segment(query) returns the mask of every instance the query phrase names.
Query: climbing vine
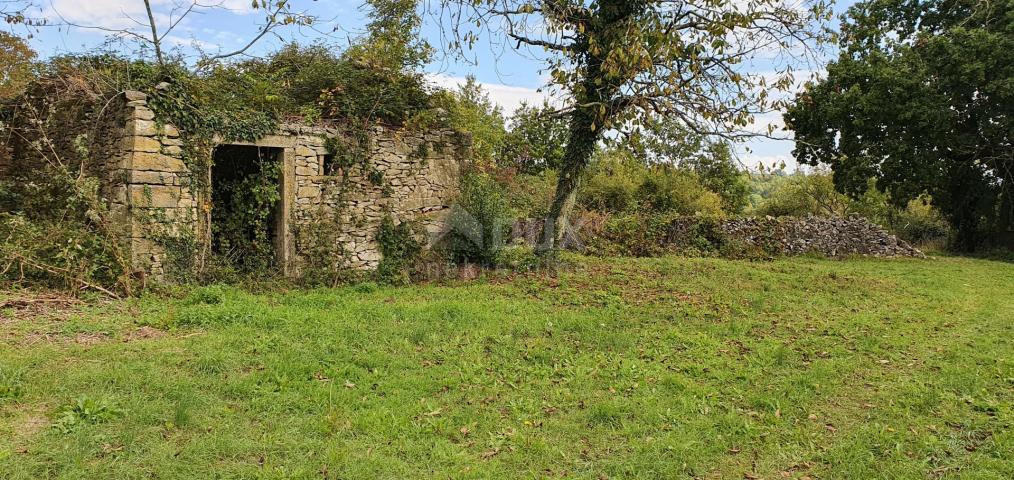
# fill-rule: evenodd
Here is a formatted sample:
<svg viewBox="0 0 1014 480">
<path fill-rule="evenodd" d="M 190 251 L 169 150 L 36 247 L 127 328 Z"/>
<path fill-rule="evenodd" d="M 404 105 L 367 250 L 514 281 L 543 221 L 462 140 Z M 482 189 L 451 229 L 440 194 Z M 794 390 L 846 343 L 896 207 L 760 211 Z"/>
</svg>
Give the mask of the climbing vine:
<svg viewBox="0 0 1014 480">
<path fill-rule="evenodd" d="M 181 158 L 188 171 L 178 176 L 183 190 L 193 196 L 195 208 L 168 213 L 158 208 L 139 208 L 133 213 L 150 226 L 147 236 L 165 253 L 162 264 L 170 278 L 182 282 L 208 280 L 207 269 L 220 261 L 215 252 L 243 251 L 243 270 L 260 270 L 271 266 L 263 260 L 272 249 L 270 234 L 247 235 L 250 230 L 239 226 L 271 222 L 274 205 L 278 202 L 278 165 L 263 165 L 251 176 L 237 180 L 228 188 L 235 194 L 223 208 L 212 208 L 214 189 L 212 178 L 216 145 L 254 141 L 277 131 L 282 122 L 305 121 L 337 131 L 325 146 L 333 158 L 327 209 L 300 229 L 307 236 L 321 237 L 331 260 L 349 257 L 334 240 L 335 233 L 366 221 L 349 213 L 347 202 L 350 174 L 367 180 L 388 196 L 394 192 L 383 172 L 370 163 L 371 131 L 377 124 L 405 128 L 435 128 L 442 119 L 421 75 L 405 66 L 376 64 L 362 47 L 337 56 L 326 46 L 288 46 L 264 58 L 214 66 L 198 73 L 172 61 L 157 65 L 109 54 L 53 57 L 40 66 L 39 75 L 26 89 L 26 98 L 52 98 L 52 89 L 69 88 L 63 124 L 79 124 L 102 115 L 126 91 L 144 92 L 159 132 L 175 127 L 172 138 L 162 138 L 163 153 Z M 422 145 L 415 154 L 424 162 L 430 145 Z M 102 155 L 81 161 L 102 168 Z M 61 134 L 59 125 L 52 124 L 53 133 Z M 345 275 L 332 268 L 331 277 Z M 88 141 L 94 142 L 97 134 L 91 133 Z M 335 260 L 331 266 L 349 263 Z"/>
</svg>

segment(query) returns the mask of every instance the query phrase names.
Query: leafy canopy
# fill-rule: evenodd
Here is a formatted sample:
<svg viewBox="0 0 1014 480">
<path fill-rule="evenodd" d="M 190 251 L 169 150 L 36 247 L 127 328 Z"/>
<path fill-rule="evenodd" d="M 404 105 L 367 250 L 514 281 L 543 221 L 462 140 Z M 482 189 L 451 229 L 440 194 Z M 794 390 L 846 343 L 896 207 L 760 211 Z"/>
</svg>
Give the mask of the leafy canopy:
<svg viewBox="0 0 1014 480">
<path fill-rule="evenodd" d="M 800 3 L 775 0 L 732 2 L 713 0 L 598 0 L 590 2 L 575 0 L 442 0 L 443 16 L 451 18 L 451 47 L 464 51 L 474 46 L 484 31 L 544 63 L 551 84 L 569 95 L 572 101 L 563 111 L 587 111 L 593 113 L 589 127 L 593 130 L 636 128 L 656 115 L 675 118 L 689 130 L 700 134 L 726 134 L 747 127 L 753 114 L 780 106 L 769 91 L 791 87 L 791 67 L 782 68 L 774 77 L 748 74 L 750 60 L 759 56 L 788 60 L 809 53 L 808 47 L 824 37 L 816 22 L 830 17 L 829 5 L 821 1 Z"/>
<path fill-rule="evenodd" d="M 793 154 L 802 163 L 831 165 L 837 188 L 858 197 L 868 188 L 868 179 L 875 178 L 878 189 L 888 192 L 895 203 L 902 206 L 927 192 L 957 232 L 957 248 L 972 250 L 997 233 L 1010 228 L 1014 213 L 1011 197 L 1014 178 L 1014 42 L 1014 6 L 1011 2 L 870 0 L 853 6 L 843 20 L 840 57 L 829 65 L 826 79 L 808 86 L 785 116 L 788 127 L 796 132 L 797 146 Z"/>
</svg>

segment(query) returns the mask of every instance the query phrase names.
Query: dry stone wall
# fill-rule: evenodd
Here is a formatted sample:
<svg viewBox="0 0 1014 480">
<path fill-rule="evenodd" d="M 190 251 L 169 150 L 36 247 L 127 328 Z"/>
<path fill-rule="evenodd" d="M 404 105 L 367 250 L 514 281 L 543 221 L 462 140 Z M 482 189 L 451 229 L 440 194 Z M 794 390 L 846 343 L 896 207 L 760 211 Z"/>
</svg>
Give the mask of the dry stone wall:
<svg viewBox="0 0 1014 480">
<path fill-rule="evenodd" d="M 913 256 L 922 257 L 922 252 L 861 216 L 854 215 L 847 217 L 829 216 L 809 216 L 798 218 L 789 217 L 775 218 L 771 217 L 734 219 L 723 223 L 721 227 L 728 236 L 748 244 L 762 247 L 770 253 L 784 255 L 797 255 L 813 253 L 835 258 L 857 255 L 883 257 Z"/>
<path fill-rule="evenodd" d="M 767 255 L 790 256 L 808 254 L 816 254 L 834 258 L 840 258 L 856 255 L 882 257 L 923 257 L 922 252 L 887 232 L 881 227 L 860 216 L 839 217 L 808 216 L 799 218 L 793 217 L 736 218 L 713 223 L 693 217 L 682 217 L 674 220 L 655 238 L 647 238 L 643 241 L 655 243 L 659 252 L 677 252 L 694 251 L 704 240 L 719 250 L 723 243 L 734 242 L 742 246 L 753 247 Z M 575 219 L 573 228 L 564 239 L 564 248 L 581 250 L 586 246 L 611 241 L 602 235 L 606 218 L 599 215 Z M 536 219 L 520 219 L 513 224 L 512 240 L 533 245 L 540 237 L 543 221 Z"/>
<path fill-rule="evenodd" d="M 365 269 L 376 267 L 382 257 L 375 239 L 380 222 L 389 214 L 396 222 L 419 221 L 433 238 L 439 234 L 459 184 L 461 160 L 467 156 L 470 143 L 467 137 L 452 130 L 440 130 L 428 132 L 411 132 L 375 126 L 371 131 L 364 164 L 348 167 L 348 172 L 324 172 L 323 160 L 328 154 L 324 139 L 342 134 L 335 130 L 284 125 L 282 133 L 296 138 L 294 153 L 295 202 L 292 209 L 295 232 L 319 216 L 338 217 L 340 227 L 331 240 L 345 249 L 349 268 Z M 295 245 L 295 263 L 297 267 L 304 259 L 302 254 L 310 248 L 297 238 Z"/>
<path fill-rule="evenodd" d="M 372 128 L 365 160 L 359 163 L 367 167 L 325 176 L 323 164 L 330 153 L 325 146 L 327 139 L 343 134 L 337 129 L 288 124 L 282 125 L 276 133 L 254 142 L 222 142 L 276 148 L 282 150 L 282 241 L 278 242 L 279 255 L 288 273 L 296 275 L 312 246 L 300 241 L 299 230 L 318 216 L 340 217 L 337 229 L 314 241 L 332 242 L 346 252 L 347 268 L 366 269 L 376 267 L 382 257 L 375 239 L 380 221 L 388 214 L 397 222 L 418 220 L 434 235 L 439 232 L 458 186 L 462 159 L 469 154 L 470 138 L 449 129 L 418 133 L 383 127 Z M 202 237 L 199 225 L 213 206 L 190 187 L 194 180 L 183 160 L 179 132 L 173 125 L 159 125 L 143 94 L 129 91 L 126 95 L 126 123 L 122 137 L 123 181 L 115 184 L 114 205 L 126 205 L 124 236 L 129 240 L 135 265 L 157 276 L 164 275 L 169 255 L 181 253 L 167 251 L 156 237 L 181 233 Z M 157 233 L 168 226 L 175 231 Z M 380 182 L 374 176 L 370 172 L 380 172 Z"/>
</svg>

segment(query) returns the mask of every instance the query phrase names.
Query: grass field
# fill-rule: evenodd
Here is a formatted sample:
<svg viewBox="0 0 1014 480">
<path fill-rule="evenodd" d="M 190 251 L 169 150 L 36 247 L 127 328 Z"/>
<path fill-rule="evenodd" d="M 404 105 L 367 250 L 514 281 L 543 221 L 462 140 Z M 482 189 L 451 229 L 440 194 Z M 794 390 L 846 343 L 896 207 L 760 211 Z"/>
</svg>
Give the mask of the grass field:
<svg viewBox="0 0 1014 480">
<path fill-rule="evenodd" d="M 365 285 L 336 289 L 253 294 L 232 288 L 204 288 L 186 295 L 84 305 L 12 302 L 12 291 L 0 318 L 0 478 L 682 478 L 951 478 L 1014 479 L 1014 263 L 937 257 L 929 260 L 848 260 L 791 259 L 757 263 L 706 259 L 580 259 L 574 271 L 461 284 L 390 288 Z"/>
</svg>

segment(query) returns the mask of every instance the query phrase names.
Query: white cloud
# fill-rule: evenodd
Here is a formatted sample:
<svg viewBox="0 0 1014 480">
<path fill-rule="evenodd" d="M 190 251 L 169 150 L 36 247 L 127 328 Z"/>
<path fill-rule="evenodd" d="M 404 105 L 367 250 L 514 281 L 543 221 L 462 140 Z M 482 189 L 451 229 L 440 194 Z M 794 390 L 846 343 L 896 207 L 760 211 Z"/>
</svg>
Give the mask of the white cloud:
<svg viewBox="0 0 1014 480">
<path fill-rule="evenodd" d="M 90 0 L 86 6 L 82 5 L 80 0 L 52 0 L 49 7 L 42 14 L 52 22 L 66 22 L 86 27 L 97 27 L 111 29 L 131 29 L 139 27 L 139 22 L 147 23 L 147 16 L 143 1 L 136 0 Z M 165 6 L 171 5 L 171 0 L 152 0 L 153 10 Z M 159 18 L 161 10 L 156 17 L 156 22 L 163 21 L 168 17 Z"/>
<path fill-rule="evenodd" d="M 502 107 L 508 117 L 524 103 L 531 105 L 541 105 L 545 99 L 554 104 L 562 103 L 558 99 L 545 92 L 539 92 L 537 89 L 513 86 L 496 83 L 478 82 L 484 91 L 488 93 L 492 101 Z M 428 74 L 427 78 L 438 86 L 449 89 L 455 89 L 466 83 L 467 79 L 462 77 L 456 77 L 443 74 Z"/>
<path fill-rule="evenodd" d="M 147 31 L 148 25 L 147 13 L 142 0 L 87 0 L 87 5 L 82 5 L 82 0 L 51 0 L 50 5 L 43 10 L 43 17 L 53 23 L 67 22 L 82 27 L 137 31 Z M 218 2 L 200 3 L 189 0 L 150 0 L 156 24 L 163 31 L 193 4 L 197 4 L 192 13 L 214 9 L 225 10 L 229 13 L 241 15 L 253 12 L 252 3 L 248 0 L 222 0 Z"/>
</svg>

